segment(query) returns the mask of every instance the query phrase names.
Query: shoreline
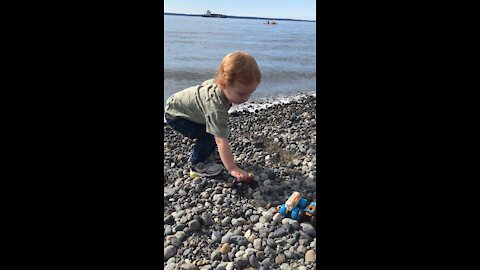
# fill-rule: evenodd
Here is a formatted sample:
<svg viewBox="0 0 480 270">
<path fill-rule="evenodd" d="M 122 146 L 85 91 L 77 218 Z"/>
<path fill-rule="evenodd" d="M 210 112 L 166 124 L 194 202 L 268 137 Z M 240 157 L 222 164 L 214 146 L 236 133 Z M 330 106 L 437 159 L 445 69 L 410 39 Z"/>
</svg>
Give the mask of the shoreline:
<svg viewBox="0 0 480 270">
<path fill-rule="evenodd" d="M 297 102 L 312 97 L 316 97 L 316 91 L 311 91 L 307 92 L 299 93 L 288 95 L 281 95 L 277 97 L 267 97 L 259 98 L 254 101 L 248 101 L 242 104 L 236 105 L 234 103 L 228 112 L 231 115 L 237 113 L 248 112 L 253 113 L 257 113 L 262 110 L 265 110 L 274 106 L 279 105 L 287 105 L 293 102 Z M 166 124 L 166 120 L 164 116 L 164 125 Z"/>
</svg>

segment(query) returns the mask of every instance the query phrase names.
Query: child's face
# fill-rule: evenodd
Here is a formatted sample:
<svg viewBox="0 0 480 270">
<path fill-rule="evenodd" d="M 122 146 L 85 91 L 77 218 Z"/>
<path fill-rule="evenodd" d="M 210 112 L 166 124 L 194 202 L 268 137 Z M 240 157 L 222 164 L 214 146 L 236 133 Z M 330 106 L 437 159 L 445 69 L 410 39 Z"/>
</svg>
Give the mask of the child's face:
<svg viewBox="0 0 480 270">
<path fill-rule="evenodd" d="M 240 104 L 245 102 L 249 99 L 251 95 L 256 89 L 258 85 L 258 83 L 254 81 L 251 83 L 247 84 L 243 84 L 235 80 L 233 84 L 226 85 L 224 93 L 229 101 L 235 104 Z"/>
</svg>

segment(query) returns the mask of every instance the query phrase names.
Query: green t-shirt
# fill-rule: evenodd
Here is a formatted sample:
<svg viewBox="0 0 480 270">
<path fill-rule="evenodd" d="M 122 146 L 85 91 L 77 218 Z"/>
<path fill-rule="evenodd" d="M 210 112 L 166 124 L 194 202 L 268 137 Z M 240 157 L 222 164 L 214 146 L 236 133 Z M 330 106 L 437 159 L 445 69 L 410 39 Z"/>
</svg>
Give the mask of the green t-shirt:
<svg viewBox="0 0 480 270">
<path fill-rule="evenodd" d="M 206 125 L 206 132 L 219 137 L 228 138 L 229 133 L 228 124 L 229 115 L 228 111 L 231 106 L 227 99 L 213 79 L 203 82 L 202 85 L 193 86 L 176 93 L 167 99 L 165 113 L 171 116 L 184 118 L 193 122 Z"/>
</svg>

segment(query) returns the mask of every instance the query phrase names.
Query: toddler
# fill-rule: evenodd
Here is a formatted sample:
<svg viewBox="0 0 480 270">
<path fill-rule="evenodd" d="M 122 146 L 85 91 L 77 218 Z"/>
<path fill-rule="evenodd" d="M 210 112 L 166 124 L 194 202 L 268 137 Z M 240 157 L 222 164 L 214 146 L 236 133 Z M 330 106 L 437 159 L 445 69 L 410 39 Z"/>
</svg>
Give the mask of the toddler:
<svg viewBox="0 0 480 270">
<path fill-rule="evenodd" d="M 215 79 L 206 81 L 199 85 L 191 87 L 176 93 L 167 99 L 165 111 L 165 118 L 169 127 L 187 137 L 197 139 L 193 152 L 190 159 L 191 176 L 214 176 L 220 174 L 223 170 L 223 166 L 214 162 L 217 158 L 215 149 L 217 146 L 219 156 L 228 173 L 242 182 L 249 176 L 247 172 L 239 168 L 235 162 L 228 140 L 229 134 L 228 122 L 229 116 L 228 111 L 232 104 L 240 104 L 246 102 L 257 87 L 261 80 L 261 74 L 255 59 L 248 53 L 239 51 L 231 53 L 225 56 L 219 66 Z"/>
</svg>

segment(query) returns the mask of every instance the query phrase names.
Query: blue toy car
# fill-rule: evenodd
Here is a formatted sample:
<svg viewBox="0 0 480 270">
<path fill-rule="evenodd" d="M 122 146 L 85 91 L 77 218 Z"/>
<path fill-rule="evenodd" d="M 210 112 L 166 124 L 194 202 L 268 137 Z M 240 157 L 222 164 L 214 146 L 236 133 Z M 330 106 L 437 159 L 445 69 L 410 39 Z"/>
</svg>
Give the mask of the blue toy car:
<svg viewBox="0 0 480 270">
<path fill-rule="evenodd" d="M 309 220 L 313 224 L 315 223 L 316 211 L 316 202 L 311 202 L 309 205 L 307 199 L 301 197 L 300 192 L 294 192 L 285 203 L 281 205 L 280 214 L 285 217 L 289 217 L 300 222 L 304 220 Z"/>
</svg>

